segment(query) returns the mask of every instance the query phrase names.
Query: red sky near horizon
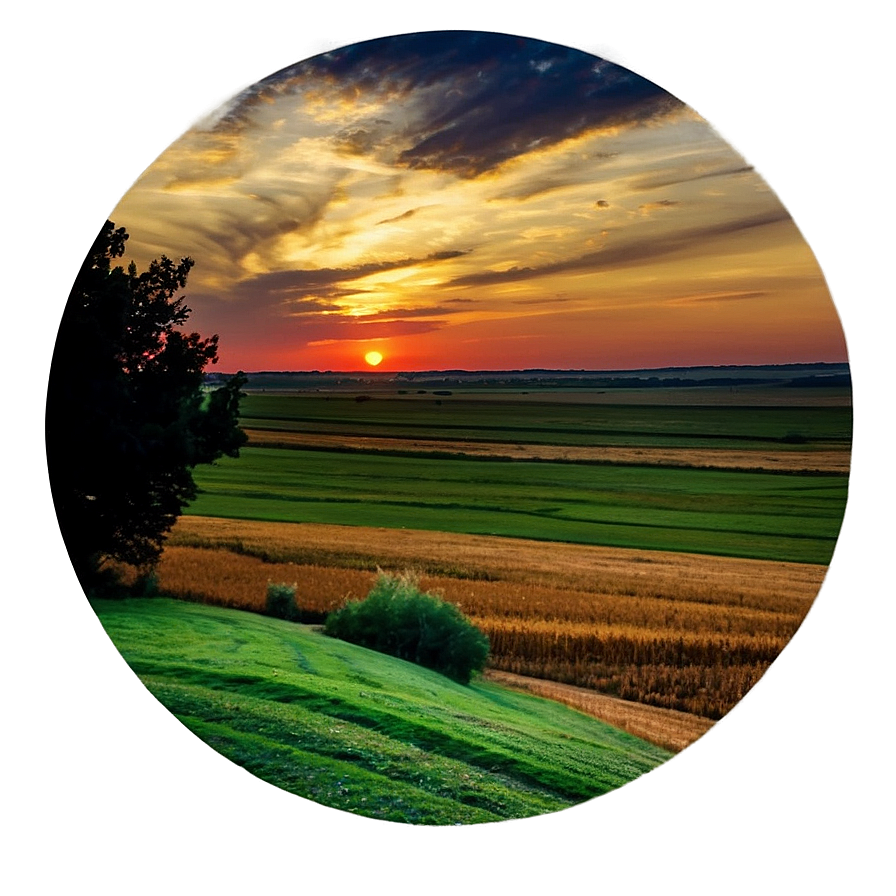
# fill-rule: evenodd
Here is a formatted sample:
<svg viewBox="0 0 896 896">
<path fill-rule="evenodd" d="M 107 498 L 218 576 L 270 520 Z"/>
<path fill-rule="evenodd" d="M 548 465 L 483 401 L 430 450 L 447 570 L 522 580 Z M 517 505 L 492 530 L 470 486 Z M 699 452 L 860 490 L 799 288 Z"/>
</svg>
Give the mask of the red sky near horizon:
<svg viewBox="0 0 896 896">
<path fill-rule="evenodd" d="M 191 328 L 220 337 L 218 370 L 360 370 L 372 349 L 384 355 L 378 370 L 555 368 L 614 369 L 717 364 L 761 364 L 847 360 L 844 336 L 821 272 L 791 218 L 761 177 L 692 110 L 648 81 L 596 57 L 542 42 L 491 34 L 450 32 L 409 35 L 358 44 L 294 65 L 252 86 L 186 133 L 150 167 L 109 216 L 130 233 L 125 259 L 141 267 L 162 254 L 196 260 L 186 290 Z"/>
</svg>

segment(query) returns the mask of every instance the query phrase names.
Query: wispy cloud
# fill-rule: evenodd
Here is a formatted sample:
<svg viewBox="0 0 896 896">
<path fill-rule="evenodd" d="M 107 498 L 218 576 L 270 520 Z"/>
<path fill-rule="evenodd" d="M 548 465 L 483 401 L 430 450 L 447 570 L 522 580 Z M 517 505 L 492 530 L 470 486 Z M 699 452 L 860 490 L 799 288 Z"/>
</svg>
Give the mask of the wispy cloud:
<svg viewBox="0 0 896 896">
<path fill-rule="evenodd" d="M 372 275 L 422 265 L 431 264 L 460 257 L 470 250 L 444 250 L 419 258 L 404 258 L 388 261 L 371 262 L 343 268 L 300 269 L 279 271 L 262 274 L 242 281 L 234 290 L 236 294 L 257 299 L 273 296 L 293 300 L 311 297 L 335 297 L 341 284 L 350 283 Z"/>
<path fill-rule="evenodd" d="M 663 302 L 667 305 L 690 305 L 704 303 L 720 303 L 742 301 L 769 297 L 769 293 L 764 290 L 734 290 L 730 291 L 708 292 L 672 297 Z"/>
<path fill-rule="evenodd" d="M 295 333 L 302 343 L 310 346 L 341 342 L 362 342 L 377 339 L 391 339 L 425 334 L 442 328 L 446 323 L 440 320 L 368 321 L 363 318 L 335 317 L 313 322 L 311 326 L 304 326 Z"/>
<path fill-rule="evenodd" d="M 597 271 L 623 268 L 674 253 L 692 251 L 701 248 L 705 250 L 707 241 L 751 229 L 789 220 L 787 213 L 781 208 L 762 215 L 682 230 L 675 230 L 649 235 L 645 239 L 609 245 L 599 250 L 538 267 L 514 267 L 501 271 L 483 271 L 455 278 L 447 285 L 454 286 L 480 286 L 528 280 L 555 274 L 589 270 Z"/>
<path fill-rule="evenodd" d="M 750 173 L 754 171 L 753 166 L 743 165 L 723 167 L 707 171 L 700 171 L 687 173 L 680 170 L 655 174 L 637 179 L 632 185 L 633 189 L 644 191 L 672 186 L 702 180 Z"/>
<path fill-rule="evenodd" d="M 638 205 L 638 212 L 643 215 L 649 215 L 656 211 L 660 211 L 672 208 L 680 204 L 680 202 L 674 200 L 664 199 Z"/>
<path fill-rule="evenodd" d="M 381 225 L 409 219 L 415 215 L 421 209 L 417 208 L 413 208 L 408 210 L 401 214 L 376 222 L 377 225 Z"/>
</svg>

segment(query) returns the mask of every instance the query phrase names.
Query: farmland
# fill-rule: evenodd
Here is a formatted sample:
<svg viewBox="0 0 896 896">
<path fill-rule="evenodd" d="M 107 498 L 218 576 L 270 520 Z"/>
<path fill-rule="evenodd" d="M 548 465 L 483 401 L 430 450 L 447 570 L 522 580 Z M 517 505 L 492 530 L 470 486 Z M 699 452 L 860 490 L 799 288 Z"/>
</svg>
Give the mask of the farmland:
<svg viewBox="0 0 896 896">
<path fill-rule="evenodd" d="M 839 472 L 848 463 L 849 407 L 758 408 L 595 405 L 522 400 L 516 395 L 475 393 L 438 399 L 377 394 L 356 396 L 328 393 L 296 396 L 249 394 L 242 415 L 251 442 L 239 458 L 195 471 L 201 493 L 189 512 L 204 516 L 426 530 L 819 563 L 829 562 L 845 505 L 846 477 Z M 585 456 L 557 456 L 561 450 L 585 452 Z"/>
<path fill-rule="evenodd" d="M 378 382 L 335 385 L 317 391 L 251 392 L 244 400 L 242 422 L 251 439 L 239 458 L 196 471 L 200 493 L 170 537 L 159 575 L 170 593 L 236 607 L 259 609 L 266 581 L 297 582 L 297 601 L 310 618 L 321 618 L 348 598 L 364 597 L 377 569 L 418 571 L 422 586 L 458 604 L 491 639 L 493 672 L 555 682 L 702 718 L 718 719 L 742 698 L 793 635 L 823 579 L 843 519 L 849 462 L 850 412 L 848 390 L 777 387 L 689 389 L 686 405 L 677 389 L 538 390 L 442 382 L 452 388 L 401 389 Z"/>
<path fill-rule="evenodd" d="M 242 422 L 251 439 L 238 458 L 195 470 L 200 494 L 172 531 L 158 571 L 163 592 L 204 603 L 261 611 L 268 581 L 296 582 L 297 602 L 309 622 L 368 592 L 377 569 L 417 571 L 422 587 L 458 604 L 491 639 L 490 674 L 616 720 L 624 717 L 612 699 L 666 715 L 660 727 L 632 716 L 629 729 L 678 750 L 708 725 L 729 711 L 758 680 L 798 628 L 823 580 L 845 508 L 851 427 L 849 389 L 691 388 L 683 405 L 676 389 L 579 390 L 464 388 L 400 389 L 377 382 L 306 392 L 251 393 L 244 399 Z"/>
<path fill-rule="evenodd" d="M 653 404 L 644 392 L 639 397 L 643 403 L 621 405 L 599 401 L 602 395 L 557 393 L 459 392 L 449 390 L 405 395 L 368 389 L 352 393 L 270 394 L 249 393 L 242 406 L 244 427 L 254 430 L 327 433 L 342 435 L 387 436 L 394 439 L 416 438 L 569 445 L 705 448 L 719 447 L 755 449 L 762 447 L 785 451 L 803 447 L 848 447 L 852 413 L 847 405 L 752 406 L 746 414 L 743 405 L 669 404 L 665 390 L 654 390 Z M 765 400 L 770 393 L 758 393 Z"/>
<path fill-rule="evenodd" d="M 810 606 L 824 575 L 824 566 L 668 552 L 656 552 L 423 531 L 183 517 L 173 531 L 158 571 L 163 592 L 189 599 L 262 612 L 267 581 L 295 582 L 297 602 L 309 620 L 320 620 L 347 598 L 362 598 L 373 584 L 376 569 L 419 571 L 421 586 L 458 604 L 492 640 L 492 669 L 585 687 L 668 710 L 684 711 L 714 720 L 734 706 L 786 644 Z"/>
</svg>

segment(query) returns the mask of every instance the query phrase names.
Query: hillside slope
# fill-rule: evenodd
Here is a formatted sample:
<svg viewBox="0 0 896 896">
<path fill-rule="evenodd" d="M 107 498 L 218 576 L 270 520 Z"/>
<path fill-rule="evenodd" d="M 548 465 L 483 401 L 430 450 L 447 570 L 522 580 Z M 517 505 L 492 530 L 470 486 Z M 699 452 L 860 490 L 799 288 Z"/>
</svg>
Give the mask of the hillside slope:
<svg viewBox="0 0 896 896">
<path fill-rule="evenodd" d="M 311 628 L 244 612 L 159 598 L 144 600 L 97 601 L 92 604 L 112 641 L 156 698 L 207 744 L 267 782 L 322 804 L 380 819 L 426 824 L 476 823 L 541 814 L 561 809 L 619 787 L 670 758 L 670 753 L 563 706 L 480 680 L 465 688 L 429 670 L 324 636 Z"/>
</svg>

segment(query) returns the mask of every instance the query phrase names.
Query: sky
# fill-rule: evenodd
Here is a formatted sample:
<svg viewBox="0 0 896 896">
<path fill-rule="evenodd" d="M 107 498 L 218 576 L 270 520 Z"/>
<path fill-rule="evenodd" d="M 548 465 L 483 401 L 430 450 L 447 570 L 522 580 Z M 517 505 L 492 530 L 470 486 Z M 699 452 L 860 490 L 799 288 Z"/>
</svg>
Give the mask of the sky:
<svg viewBox="0 0 896 896">
<path fill-rule="evenodd" d="M 151 165 L 108 217 L 130 233 L 125 258 L 142 267 L 161 254 L 195 259 L 186 292 L 191 329 L 219 335 L 219 370 L 360 370 L 371 350 L 383 356 L 378 370 L 625 369 L 673 366 L 846 361 L 844 336 L 820 269 L 796 226 L 769 186 L 694 110 L 649 81 L 595 56 L 540 41 L 476 32 L 430 32 L 359 43 L 295 64 L 246 89 L 190 129 Z"/>
</svg>

